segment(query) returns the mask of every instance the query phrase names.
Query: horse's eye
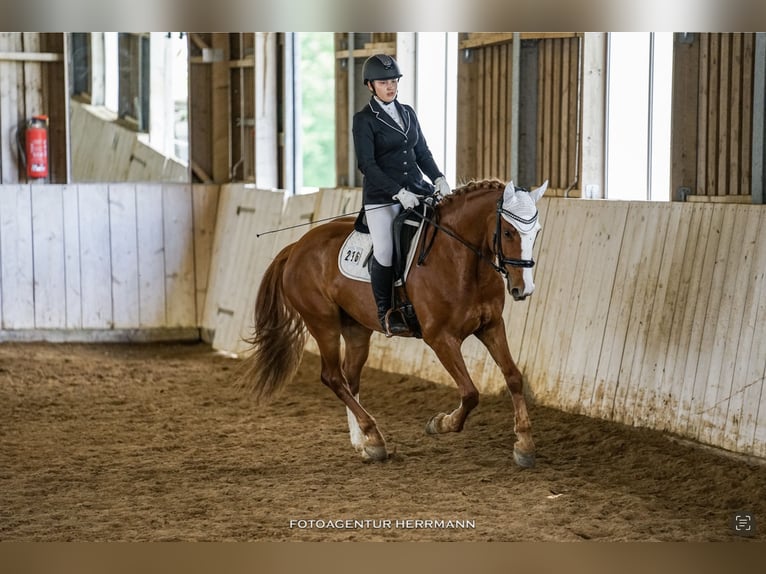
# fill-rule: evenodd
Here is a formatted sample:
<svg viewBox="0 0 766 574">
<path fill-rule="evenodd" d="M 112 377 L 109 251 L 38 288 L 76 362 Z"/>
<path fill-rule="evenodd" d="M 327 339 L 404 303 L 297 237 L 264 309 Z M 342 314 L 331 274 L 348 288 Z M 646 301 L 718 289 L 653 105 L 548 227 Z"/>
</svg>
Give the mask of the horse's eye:
<svg viewBox="0 0 766 574">
<path fill-rule="evenodd" d="M 513 237 L 513 233 L 512 230 L 507 229 L 505 230 L 504 231 L 504 237 L 510 239 Z"/>
</svg>

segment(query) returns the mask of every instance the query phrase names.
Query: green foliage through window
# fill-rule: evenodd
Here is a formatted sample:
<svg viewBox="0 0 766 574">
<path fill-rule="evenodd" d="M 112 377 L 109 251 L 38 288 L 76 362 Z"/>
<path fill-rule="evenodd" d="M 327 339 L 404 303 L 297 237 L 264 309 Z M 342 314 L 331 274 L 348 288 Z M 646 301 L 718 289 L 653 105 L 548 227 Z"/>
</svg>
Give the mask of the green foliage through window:
<svg viewBox="0 0 766 574">
<path fill-rule="evenodd" d="M 301 61 L 301 97 L 302 115 L 301 119 L 303 166 L 303 185 L 309 187 L 334 187 L 336 183 L 335 162 L 335 63 L 333 33 L 299 33 Z"/>
</svg>

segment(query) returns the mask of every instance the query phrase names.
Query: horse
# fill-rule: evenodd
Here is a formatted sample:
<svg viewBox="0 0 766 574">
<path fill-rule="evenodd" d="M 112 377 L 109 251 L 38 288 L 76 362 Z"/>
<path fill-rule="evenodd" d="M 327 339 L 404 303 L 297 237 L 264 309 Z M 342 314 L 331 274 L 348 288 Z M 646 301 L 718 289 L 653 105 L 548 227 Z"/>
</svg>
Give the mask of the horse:
<svg viewBox="0 0 766 574">
<path fill-rule="evenodd" d="M 459 188 L 436 204 L 437 216 L 429 219 L 434 228 L 430 234 L 422 233 L 418 243 L 429 242 L 427 258 L 408 272 L 405 289 L 418 318 L 423 341 L 430 346 L 459 389 L 460 403 L 452 412 L 435 414 L 426 425 L 427 434 L 460 432 L 479 399 L 479 392 L 472 381 L 461 353 L 462 342 L 471 335 L 478 337 L 499 367 L 512 397 L 516 440 L 512 454 L 517 465 L 527 468 L 535 465 L 535 451 L 521 374 L 510 353 L 502 314 L 506 292 L 519 302 L 534 293 L 532 250 L 541 227 L 536 204 L 547 188 L 547 183 L 530 191 L 497 180 L 474 181 Z M 362 369 L 368 357 L 372 332 L 381 330 L 370 284 L 343 276 L 338 270 L 338 252 L 354 225 L 354 217 L 343 217 L 312 228 L 299 239 L 281 250 L 267 267 L 256 296 L 250 350 L 242 360 L 241 382 L 250 392 L 257 405 L 270 400 L 297 371 L 309 333 L 316 340 L 321 360 L 320 380 L 346 405 L 351 444 L 365 461 L 384 461 L 390 456 L 384 438 L 373 416 L 360 404 L 359 393 Z"/>
</svg>

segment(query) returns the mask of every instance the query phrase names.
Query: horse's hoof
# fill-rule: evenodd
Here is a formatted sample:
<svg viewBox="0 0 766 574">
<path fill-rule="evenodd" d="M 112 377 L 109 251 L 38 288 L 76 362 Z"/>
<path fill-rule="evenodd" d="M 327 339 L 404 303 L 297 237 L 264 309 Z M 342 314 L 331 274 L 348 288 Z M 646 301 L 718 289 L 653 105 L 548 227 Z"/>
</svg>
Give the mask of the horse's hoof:
<svg viewBox="0 0 766 574">
<path fill-rule="evenodd" d="M 535 466 L 535 452 L 528 453 L 524 453 L 514 447 L 513 455 L 515 463 L 519 466 L 523 468 L 531 468 Z"/>
<path fill-rule="evenodd" d="M 365 446 L 362 450 L 361 454 L 364 461 L 369 462 L 375 462 L 384 461 L 388 459 L 388 453 L 385 446 Z"/>
<path fill-rule="evenodd" d="M 431 418 L 426 425 L 425 429 L 427 434 L 439 434 L 443 431 L 440 430 L 440 424 L 446 415 L 445 413 L 438 413 Z"/>
</svg>

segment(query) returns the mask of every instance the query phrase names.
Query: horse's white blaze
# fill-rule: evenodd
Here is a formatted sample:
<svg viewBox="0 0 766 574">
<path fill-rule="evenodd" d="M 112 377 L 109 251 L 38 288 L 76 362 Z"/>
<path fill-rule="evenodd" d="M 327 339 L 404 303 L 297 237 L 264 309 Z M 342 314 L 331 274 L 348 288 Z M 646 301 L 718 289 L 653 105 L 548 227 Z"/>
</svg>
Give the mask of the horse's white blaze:
<svg viewBox="0 0 766 574">
<path fill-rule="evenodd" d="M 529 192 L 517 191 L 512 180 L 505 188 L 503 198 L 503 209 L 513 214 L 515 218 L 507 217 L 504 213 L 503 218 L 514 226 L 521 236 L 521 259 L 528 260 L 533 260 L 533 249 L 536 238 L 541 227 L 537 217 L 538 211 L 535 203 L 544 195 L 548 185 L 548 180 L 541 186 Z M 532 268 L 524 268 L 522 274 L 524 285 L 522 296 L 527 296 L 533 294 L 535 288 Z"/>
<path fill-rule="evenodd" d="M 521 234 L 521 259 L 532 260 L 533 258 L 533 248 L 538 230 L 537 228 L 531 233 L 525 233 Z M 529 296 L 534 292 L 535 287 L 532 268 L 524 268 L 522 274 L 524 285 L 522 296 Z"/>
<path fill-rule="evenodd" d="M 351 443 L 354 448 L 359 451 L 363 450 L 365 438 L 356 418 L 352 412 L 347 406 L 347 416 Z M 354 398 L 359 402 L 359 395 L 357 394 Z"/>
</svg>

